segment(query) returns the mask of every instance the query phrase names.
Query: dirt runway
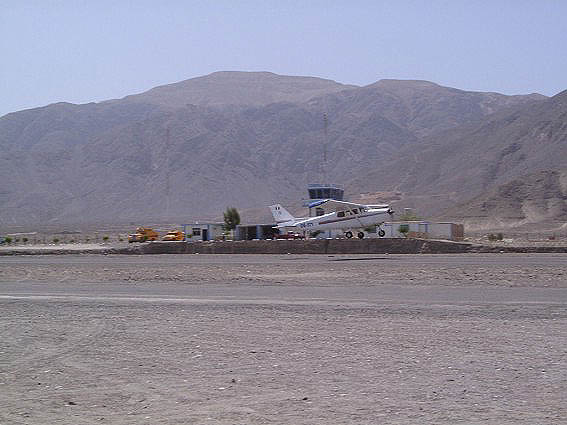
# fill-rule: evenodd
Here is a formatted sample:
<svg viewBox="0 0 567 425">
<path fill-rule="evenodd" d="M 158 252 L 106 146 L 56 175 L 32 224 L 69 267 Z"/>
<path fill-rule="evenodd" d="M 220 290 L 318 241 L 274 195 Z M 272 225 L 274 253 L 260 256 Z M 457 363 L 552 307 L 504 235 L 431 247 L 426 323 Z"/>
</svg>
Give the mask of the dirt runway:
<svg viewBox="0 0 567 425">
<path fill-rule="evenodd" d="M 470 255 L 299 256 L 271 255 L 52 256 L 0 257 L 0 424 L 488 424 L 567 424 L 567 255 Z"/>
</svg>

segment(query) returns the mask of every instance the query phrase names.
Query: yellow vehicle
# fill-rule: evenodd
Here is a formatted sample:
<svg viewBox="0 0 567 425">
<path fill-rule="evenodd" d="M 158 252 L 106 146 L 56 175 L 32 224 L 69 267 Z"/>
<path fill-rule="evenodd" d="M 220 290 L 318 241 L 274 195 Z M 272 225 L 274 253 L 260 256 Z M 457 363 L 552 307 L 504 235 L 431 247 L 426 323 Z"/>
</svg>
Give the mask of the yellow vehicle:
<svg viewBox="0 0 567 425">
<path fill-rule="evenodd" d="M 169 232 L 161 239 L 164 241 L 183 241 L 185 237 L 185 233 L 179 230 L 174 230 Z"/>
<path fill-rule="evenodd" d="M 133 242 L 139 242 L 154 241 L 159 238 L 159 234 L 151 228 L 138 227 L 135 234 L 128 235 L 128 242 L 132 243 Z"/>
</svg>

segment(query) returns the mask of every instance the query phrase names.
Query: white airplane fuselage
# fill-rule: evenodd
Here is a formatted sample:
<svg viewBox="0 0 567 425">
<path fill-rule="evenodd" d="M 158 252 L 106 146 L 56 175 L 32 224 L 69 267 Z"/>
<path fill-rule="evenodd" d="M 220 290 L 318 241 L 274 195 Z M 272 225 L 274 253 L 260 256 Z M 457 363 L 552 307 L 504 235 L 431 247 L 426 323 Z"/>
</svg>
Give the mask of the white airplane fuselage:
<svg viewBox="0 0 567 425">
<path fill-rule="evenodd" d="M 362 229 L 371 226 L 383 224 L 386 220 L 390 218 L 389 212 L 389 208 L 366 208 L 362 209 L 357 209 L 333 212 L 325 214 L 320 216 L 303 219 L 294 222 L 292 226 L 302 230 L 309 231 L 339 229 Z M 282 223 L 277 227 L 290 227 L 290 223 Z"/>
</svg>

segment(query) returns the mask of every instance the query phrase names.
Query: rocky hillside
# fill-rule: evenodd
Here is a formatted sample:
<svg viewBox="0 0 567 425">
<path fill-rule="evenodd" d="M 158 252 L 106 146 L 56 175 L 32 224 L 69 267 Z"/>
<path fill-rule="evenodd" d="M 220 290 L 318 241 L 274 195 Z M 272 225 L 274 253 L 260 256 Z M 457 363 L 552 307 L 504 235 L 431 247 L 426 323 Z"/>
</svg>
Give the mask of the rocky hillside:
<svg viewBox="0 0 567 425">
<path fill-rule="evenodd" d="M 224 71 L 175 83 L 157 87 L 143 93 L 126 97 L 122 101 L 141 103 L 148 103 L 178 108 L 189 105 L 206 106 L 247 105 L 266 105 L 281 102 L 304 102 L 314 97 L 340 91 L 354 86 L 340 84 L 330 80 L 312 77 L 282 76 L 267 72 L 257 72 L 253 73 Z"/>
<path fill-rule="evenodd" d="M 474 196 L 517 175 L 503 172 L 511 166 L 507 160 L 523 153 L 528 161 L 526 132 L 541 138 L 541 133 L 554 137 L 563 130 L 561 114 L 553 116 L 555 98 L 547 100 L 539 95 L 511 96 L 457 90 L 422 81 L 385 80 L 365 87 L 348 86 L 317 78 L 280 76 L 269 73 L 220 73 L 161 87 L 123 99 L 83 105 L 59 104 L 13 113 L 0 117 L 0 227 L 22 224 L 169 221 L 183 222 L 218 217 L 229 204 L 242 210 L 263 211 L 243 218 L 269 220 L 265 206 L 277 200 L 295 207 L 305 195 L 306 184 L 323 180 L 345 184 L 350 199 L 397 198 L 400 205 L 416 206 L 430 213 L 430 195 L 442 194 L 445 200 L 434 207 L 435 213 Z M 501 137 L 508 124 L 518 129 L 501 147 Z M 461 175 L 472 162 L 491 172 L 466 171 L 471 181 Z M 529 153 L 531 167 L 537 167 L 536 151 Z M 324 114 L 329 122 L 325 139 Z M 327 163 L 321 162 L 326 144 Z M 523 148 L 508 147 L 519 142 Z M 512 153 L 501 156 L 507 147 Z"/>
<path fill-rule="evenodd" d="M 412 147 L 400 151 L 398 158 L 379 170 L 373 171 L 352 183 L 363 187 L 367 181 L 383 181 L 386 186 L 395 188 L 405 194 L 406 202 L 430 214 L 450 217 L 472 217 L 476 211 L 469 211 L 473 204 L 464 204 L 458 209 L 444 210 L 477 197 L 490 196 L 514 181 L 515 187 L 525 179 L 521 193 L 526 196 L 526 190 L 534 200 L 542 188 L 533 184 L 533 174 L 543 171 L 561 174 L 563 169 L 567 168 L 567 90 L 551 98 L 525 106 L 511 107 L 490 115 L 479 122 L 436 133 L 421 140 L 419 150 Z M 495 197 L 493 201 L 500 199 L 501 205 L 478 214 L 479 217 L 500 216 L 502 211 L 510 207 L 510 199 Z M 541 215 L 541 220 L 548 220 L 551 216 L 546 212 Z M 561 216 L 554 213 L 557 220 L 562 220 Z M 406 170 L 403 176 L 399 169 Z"/>
<path fill-rule="evenodd" d="M 444 213 L 448 216 L 466 222 L 470 228 L 485 228 L 530 225 L 536 223 L 567 222 L 567 169 L 550 171 L 542 171 L 517 178 L 505 184 L 500 185 L 479 196 L 465 203 L 457 205 Z"/>
</svg>

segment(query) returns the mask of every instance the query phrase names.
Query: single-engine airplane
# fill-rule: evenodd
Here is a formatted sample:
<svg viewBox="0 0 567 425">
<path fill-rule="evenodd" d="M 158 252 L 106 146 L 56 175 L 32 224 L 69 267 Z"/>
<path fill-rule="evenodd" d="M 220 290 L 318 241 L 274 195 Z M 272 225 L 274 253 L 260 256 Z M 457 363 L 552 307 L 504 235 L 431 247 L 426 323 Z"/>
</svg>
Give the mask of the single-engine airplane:
<svg viewBox="0 0 567 425">
<path fill-rule="evenodd" d="M 345 238 L 353 238 L 353 231 L 358 231 L 357 236 L 361 239 L 365 237 L 363 229 L 376 225 L 378 228 L 378 235 L 381 237 L 385 236 L 385 232 L 381 227 L 386 220 L 391 218 L 394 213 L 389 205 L 366 205 L 328 199 L 324 200 L 315 201 L 308 206 L 311 207 L 319 207 L 324 205 L 335 211 L 318 216 L 299 218 L 294 217 L 279 204 L 273 205 L 269 207 L 277 224 L 277 228 L 295 227 L 304 231 L 310 231 L 340 229 L 344 231 Z"/>
</svg>

